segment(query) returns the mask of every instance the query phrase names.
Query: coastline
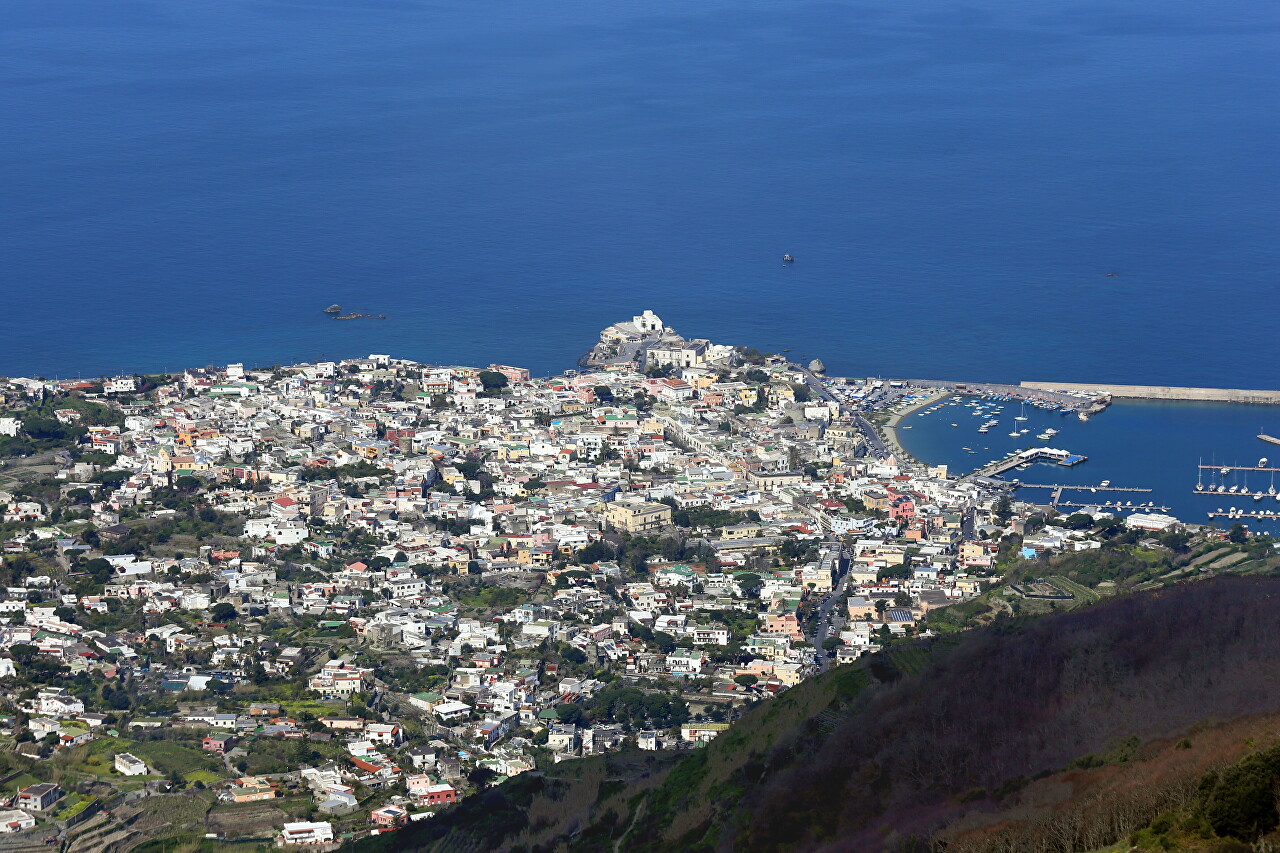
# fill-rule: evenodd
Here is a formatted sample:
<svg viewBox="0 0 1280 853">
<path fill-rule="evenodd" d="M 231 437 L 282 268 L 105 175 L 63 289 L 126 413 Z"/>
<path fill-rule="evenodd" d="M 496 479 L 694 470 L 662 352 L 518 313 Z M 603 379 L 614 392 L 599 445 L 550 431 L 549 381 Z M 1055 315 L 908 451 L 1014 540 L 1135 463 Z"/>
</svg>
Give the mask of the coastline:
<svg viewBox="0 0 1280 853">
<path fill-rule="evenodd" d="M 904 418 L 917 411 L 952 395 L 952 391 L 936 391 L 927 397 L 910 405 L 906 408 L 892 414 L 879 429 L 883 439 L 895 456 L 905 461 L 923 465 L 929 464 L 918 459 L 906 451 L 899 440 L 897 427 Z"/>
</svg>

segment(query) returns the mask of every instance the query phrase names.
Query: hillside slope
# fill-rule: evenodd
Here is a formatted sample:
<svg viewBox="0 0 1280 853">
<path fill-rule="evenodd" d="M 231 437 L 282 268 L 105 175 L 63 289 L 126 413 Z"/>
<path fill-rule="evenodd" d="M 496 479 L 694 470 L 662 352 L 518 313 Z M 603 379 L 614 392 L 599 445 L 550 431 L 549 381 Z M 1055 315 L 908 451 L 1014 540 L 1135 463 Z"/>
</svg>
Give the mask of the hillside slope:
<svg viewBox="0 0 1280 853">
<path fill-rule="evenodd" d="M 1066 614 L 1010 622 L 885 653 L 801 685 L 751 712 L 705 749 L 683 756 L 628 755 L 560 765 L 541 776 L 520 777 L 398 836 L 397 850 L 734 851 L 927 851 L 1085 850 L 1110 844 L 1192 797 L 1204 772 L 1240 759 L 1247 747 L 1277 730 L 1269 713 L 1280 709 L 1280 657 L 1273 653 L 1280 630 L 1280 581 L 1269 578 L 1224 578 L 1116 599 Z"/>
</svg>

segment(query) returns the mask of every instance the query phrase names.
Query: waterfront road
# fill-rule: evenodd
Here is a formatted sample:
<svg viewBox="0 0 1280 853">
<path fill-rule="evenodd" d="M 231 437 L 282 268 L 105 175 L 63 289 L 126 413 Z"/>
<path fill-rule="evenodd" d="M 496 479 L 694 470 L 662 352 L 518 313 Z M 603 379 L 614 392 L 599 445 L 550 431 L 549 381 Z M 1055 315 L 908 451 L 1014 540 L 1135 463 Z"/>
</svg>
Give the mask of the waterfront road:
<svg viewBox="0 0 1280 853">
<path fill-rule="evenodd" d="M 806 368 L 799 367 L 807 385 L 825 402 L 838 404 L 842 417 L 850 419 L 857 427 L 864 437 L 873 455 L 878 459 L 885 459 L 891 454 L 875 427 L 857 410 L 837 400 L 830 392 L 820 378 Z"/>
</svg>

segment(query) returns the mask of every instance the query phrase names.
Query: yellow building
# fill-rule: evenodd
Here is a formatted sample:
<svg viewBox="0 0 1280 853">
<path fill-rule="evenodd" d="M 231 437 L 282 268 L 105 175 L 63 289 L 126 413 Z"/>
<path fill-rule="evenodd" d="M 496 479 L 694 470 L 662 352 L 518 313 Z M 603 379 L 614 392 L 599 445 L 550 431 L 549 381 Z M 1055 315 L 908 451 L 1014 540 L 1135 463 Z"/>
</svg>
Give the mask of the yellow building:
<svg viewBox="0 0 1280 853">
<path fill-rule="evenodd" d="M 658 530 L 672 522 L 672 513 L 670 507 L 662 503 L 614 501 L 605 508 L 605 520 L 613 529 L 631 533 L 637 533 Z"/>
</svg>

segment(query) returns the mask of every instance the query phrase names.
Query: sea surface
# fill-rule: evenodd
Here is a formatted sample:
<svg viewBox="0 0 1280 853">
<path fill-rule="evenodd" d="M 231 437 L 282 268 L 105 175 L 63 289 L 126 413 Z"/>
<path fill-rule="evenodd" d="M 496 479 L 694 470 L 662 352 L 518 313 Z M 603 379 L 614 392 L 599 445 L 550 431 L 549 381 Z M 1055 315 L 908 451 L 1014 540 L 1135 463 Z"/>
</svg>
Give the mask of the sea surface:
<svg viewBox="0 0 1280 853">
<path fill-rule="evenodd" d="M 1280 436 L 1280 407 L 1168 401 L 1120 401 L 1083 423 L 1074 416 L 1016 404 L 981 401 L 983 415 L 976 415 L 968 403 L 977 398 L 957 395 L 946 399 L 958 405 L 930 406 L 904 418 L 897 433 L 905 450 L 929 464 L 947 464 L 951 474 L 966 474 L 995 459 L 1029 447 L 1054 446 L 1089 458 L 1072 468 L 1043 462 L 1003 475 L 1027 484 L 1098 486 L 1106 479 L 1115 487 L 1151 489 L 1147 492 L 1117 492 L 1063 491 L 1063 502 L 1100 505 L 1105 502 L 1158 505 L 1185 522 L 1208 524 L 1207 512 L 1235 508 L 1250 512 L 1261 510 L 1280 512 L 1280 499 L 1269 493 L 1280 490 L 1276 472 L 1255 470 L 1259 467 L 1280 468 L 1280 447 L 1256 439 L 1259 432 Z M 1198 482 L 1207 489 L 1218 485 L 1266 495 L 1260 500 L 1228 493 L 1210 495 L 1194 491 Z M 1050 490 L 1020 489 L 1019 499 L 1048 504 Z M 1280 530 L 1279 522 L 1239 519 L 1254 530 Z M 999 419 L 987 434 L 976 432 L 989 419 Z M 1036 438 L 1050 427 L 1059 433 L 1046 441 Z M 1221 467 L 1255 469 L 1221 474 Z M 1235 521 L 1216 519 L 1217 525 L 1227 528 Z M 1029 430 L 1015 438 L 1010 432 Z"/>
<path fill-rule="evenodd" d="M 1035 379 L 1275 388 L 1280 374 L 1275 330 L 1280 311 L 1279 169 L 1280 5 L 1273 0 L 1104 2 L 737 0 L 615 2 L 472 0 L 6 0 L 0 4 L 0 375 L 86 376 L 239 361 L 255 365 L 383 352 L 435 363 L 513 363 L 546 375 L 569 367 L 603 326 L 651 307 L 685 334 L 823 358 L 833 373 L 994 380 Z M 333 302 L 389 318 L 338 323 L 319 312 Z M 1116 429 L 1124 406 L 1088 426 L 1090 433 Z"/>
</svg>

